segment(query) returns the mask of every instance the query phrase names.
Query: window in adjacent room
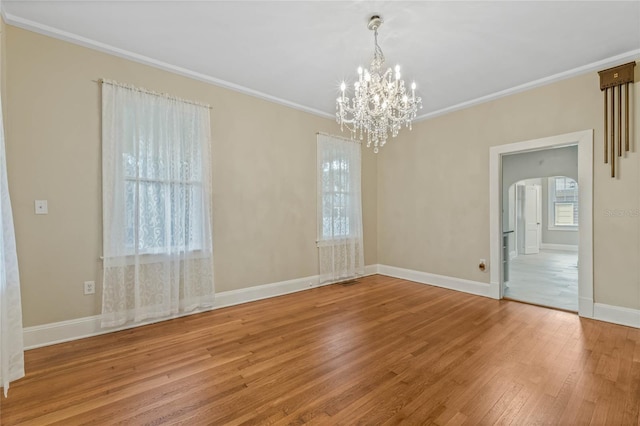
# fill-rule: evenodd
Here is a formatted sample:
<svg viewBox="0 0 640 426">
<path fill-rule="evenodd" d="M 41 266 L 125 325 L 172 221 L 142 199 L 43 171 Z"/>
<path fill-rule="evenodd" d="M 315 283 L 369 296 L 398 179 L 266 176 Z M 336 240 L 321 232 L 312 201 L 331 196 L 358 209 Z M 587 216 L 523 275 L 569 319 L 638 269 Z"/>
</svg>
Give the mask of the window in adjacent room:
<svg viewBox="0 0 640 426">
<path fill-rule="evenodd" d="M 557 177 L 549 177 L 549 200 L 548 219 L 549 229 L 557 229 L 576 230 L 578 226 L 578 187 L 577 183 L 574 179 L 567 177 Z"/>
</svg>

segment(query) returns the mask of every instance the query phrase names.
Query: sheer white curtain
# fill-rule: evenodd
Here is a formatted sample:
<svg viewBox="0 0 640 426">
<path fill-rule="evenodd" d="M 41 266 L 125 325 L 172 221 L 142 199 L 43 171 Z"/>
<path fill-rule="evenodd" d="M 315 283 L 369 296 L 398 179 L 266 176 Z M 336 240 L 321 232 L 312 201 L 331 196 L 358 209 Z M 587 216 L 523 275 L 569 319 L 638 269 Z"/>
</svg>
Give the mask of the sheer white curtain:
<svg viewBox="0 0 640 426">
<path fill-rule="evenodd" d="M 361 196 L 361 146 L 358 142 L 318 133 L 317 140 L 318 238 L 320 283 L 335 282 L 356 277 L 364 274 L 363 240 Z"/>
<path fill-rule="evenodd" d="M 211 306 L 214 296 L 211 215 L 210 126 L 209 107 L 106 80 L 102 85 L 103 202 L 103 246 L 104 256 L 102 318 L 102 327 L 117 326 L 129 321 L 138 322 Z"/>
<path fill-rule="evenodd" d="M 9 383 L 24 376 L 23 335 L 20 286 L 14 227 L 8 187 L 4 133 L 0 101 L 0 214 L 2 222 L 0 229 L 0 342 L 0 376 L 5 398 L 9 387 Z"/>
</svg>

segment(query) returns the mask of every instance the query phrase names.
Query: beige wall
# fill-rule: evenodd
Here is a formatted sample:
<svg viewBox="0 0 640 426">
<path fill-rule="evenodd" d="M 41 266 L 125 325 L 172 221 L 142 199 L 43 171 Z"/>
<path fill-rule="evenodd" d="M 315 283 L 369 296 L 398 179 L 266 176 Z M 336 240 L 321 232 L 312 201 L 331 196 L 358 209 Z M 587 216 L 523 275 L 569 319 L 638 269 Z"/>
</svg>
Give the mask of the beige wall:
<svg viewBox="0 0 640 426">
<path fill-rule="evenodd" d="M 108 78 L 212 104 L 215 272 L 217 291 L 226 291 L 317 274 L 315 202 L 315 131 L 339 133 L 333 120 L 321 118 L 272 103 L 6 25 L 3 34 L 3 71 L 9 181 L 15 219 L 22 288 L 24 326 L 31 326 L 99 314 L 101 295 L 83 296 L 81 287 L 84 280 L 100 280 L 101 229 L 100 112 L 99 85 L 92 80 Z M 596 72 L 421 122 L 388 143 L 378 156 L 365 149 L 363 159 L 363 203 L 366 265 L 378 263 L 488 283 L 490 274 L 477 271 L 478 259 L 489 259 L 489 147 L 592 128 L 595 132 L 594 161 L 594 273 L 596 302 L 640 309 L 640 216 L 632 214 L 640 209 L 640 83 L 633 87 L 634 119 L 633 151 L 622 162 L 620 179 L 609 179 L 607 167 L 602 164 L 602 99 Z M 34 216 L 33 200 L 48 199 L 49 215 Z M 622 216 L 610 215 L 610 211 L 630 212 Z"/>
<path fill-rule="evenodd" d="M 488 283 L 490 274 L 477 269 L 479 258 L 489 259 L 489 147 L 594 128 L 594 297 L 596 302 L 625 307 L 640 308 L 640 218 L 640 152 L 640 83 L 633 86 L 634 121 L 633 150 L 621 162 L 620 179 L 610 179 L 608 167 L 603 164 L 602 141 L 603 124 L 602 99 L 597 72 L 588 74 L 417 123 L 412 132 L 403 132 L 395 143 L 388 144 L 378 159 L 378 262 L 382 264 Z M 613 217 L 607 212 L 615 209 L 630 213 L 620 217 Z M 640 81 L 640 67 L 636 66 L 636 81 Z"/>
<path fill-rule="evenodd" d="M 6 48 L 5 25 L 4 20 L 0 18 L 0 50 L 1 48 L 0 57 L 0 92 L 3 100 L 5 98 L 6 90 Z M 3 119 L 3 123 L 6 129 L 6 107 L 2 108 Z"/>
<path fill-rule="evenodd" d="M 15 221 L 22 290 L 24 325 L 30 326 L 95 315 L 100 312 L 100 294 L 83 296 L 83 281 L 94 280 L 100 284 L 101 227 L 100 88 L 95 79 L 107 78 L 211 104 L 214 223 L 214 256 L 216 288 L 219 292 L 309 276 L 317 275 L 316 223 L 315 132 L 340 133 L 334 121 L 241 94 L 7 25 L 5 29 L 8 90 L 5 95 L 8 171 Z M 368 149 L 363 155 L 363 199 L 366 264 L 375 264 L 376 260 L 376 160 Z M 48 199 L 49 214 L 35 216 L 34 199 Z"/>
</svg>

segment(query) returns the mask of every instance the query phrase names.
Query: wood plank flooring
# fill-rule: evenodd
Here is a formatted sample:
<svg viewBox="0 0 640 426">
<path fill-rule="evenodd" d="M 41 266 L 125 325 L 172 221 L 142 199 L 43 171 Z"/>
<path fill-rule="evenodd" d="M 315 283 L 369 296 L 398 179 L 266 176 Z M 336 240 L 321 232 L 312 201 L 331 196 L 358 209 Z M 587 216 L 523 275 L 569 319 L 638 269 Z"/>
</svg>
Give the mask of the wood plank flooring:
<svg viewBox="0 0 640 426">
<path fill-rule="evenodd" d="M 505 289 L 504 296 L 510 299 L 576 312 L 578 311 L 578 253 L 574 252 L 555 250 L 540 250 L 539 254 L 519 255 L 510 261 L 510 280 Z"/>
<path fill-rule="evenodd" d="M 377 275 L 348 286 L 334 285 L 214 311 L 129 330 L 28 351 L 26 355 L 27 376 L 11 385 L 8 400 L 1 396 L 0 415 L 3 425 L 160 424 L 213 425 L 286 424 L 435 424 L 439 425 L 482 424 L 587 424 L 635 425 L 640 423 L 640 330 L 581 318 L 573 314 L 510 301 L 499 301 Z"/>
</svg>

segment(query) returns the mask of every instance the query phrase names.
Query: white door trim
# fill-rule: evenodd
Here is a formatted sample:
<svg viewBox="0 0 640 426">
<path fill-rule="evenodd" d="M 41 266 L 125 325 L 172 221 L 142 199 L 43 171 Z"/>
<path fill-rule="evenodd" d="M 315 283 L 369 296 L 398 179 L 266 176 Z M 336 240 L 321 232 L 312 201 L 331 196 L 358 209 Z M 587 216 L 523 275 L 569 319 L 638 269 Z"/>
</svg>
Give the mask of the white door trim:
<svg viewBox="0 0 640 426">
<path fill-rule="evenodd" d="M 497 299 L 502 299 L 502 261 L 501 256 L 502 230 L 502 155 L 541 150 L 573 145 L 578 145 L 578 163 L 579 215 L 580 219 L 578 252 L 579 258 L 578 275 L 579 316 L 593 318 L 593 129 L 566 134 L 496 146 L 490 148 L 490 225 L 490 289 L 490 296 Z"/>
</svg>

